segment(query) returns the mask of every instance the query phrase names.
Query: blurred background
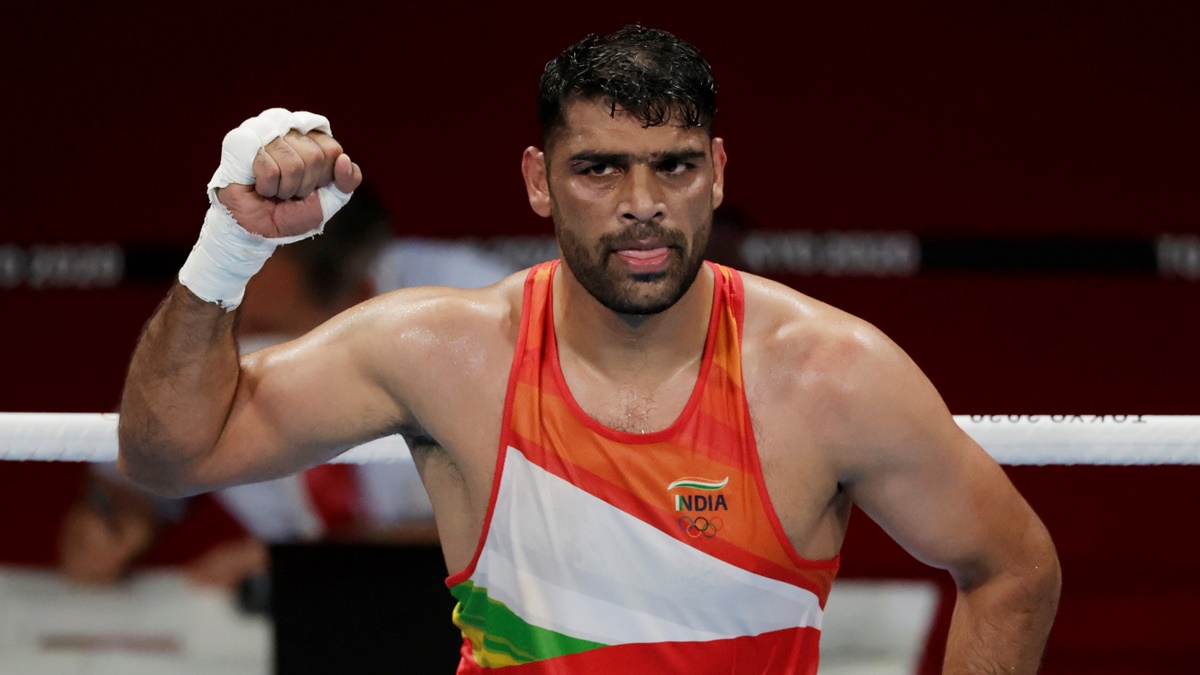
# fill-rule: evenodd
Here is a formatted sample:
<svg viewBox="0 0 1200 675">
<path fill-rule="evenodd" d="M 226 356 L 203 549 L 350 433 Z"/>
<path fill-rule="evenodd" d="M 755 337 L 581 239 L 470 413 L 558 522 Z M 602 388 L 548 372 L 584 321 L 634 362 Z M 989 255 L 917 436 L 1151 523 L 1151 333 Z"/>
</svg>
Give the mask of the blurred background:
<svg viewBox="0 0 1200 675">
<path fill-rule="evenodd" d="M 268 106 L 313 110 L 329 116 L 338 139 L 373 182 L 399 236 L 463 240 L 517 265 L 545 258 L 551 225 L 528 210 L 518 165 L 522 149 L 539 143 L 535 92 L 543 63 L 589 32 L 608 33 L 631 21 L 667 29 L 696 44 L 713 65 L 720 86 L 715 134 L 726 139 L 729 161 L 718 255 L 856 314 L 884 329 L 925 369 L 955 414 L 1200 414 L 1200 128 L 1200 4 L 1092 2 L 737 3 L 697 2 L 656 6 L 460 2 L 252 5 L 26 3 L 6 10 L 1 27 L 6 198 L 0 202 L 0 316 L 5 327 L 0 412 L 95 412 L 115 410 L 126 363 L 142 325 L 162 297 L 197 234 L 224 132 Z M 1055 537 L 1064 567 L 1063 599 L 1043 673 L 1183 673 L 1200 657 L 1193 607 L 1200 603 L 1200 470 L 1196 467 L 1075 467 L 1008 469 Z M 62 519 L 84 490 L 86 470 L 77 464 L 0 463 L 0 565 L 17 570 L 56 569 Z M 852 521 L 840 579 L 929 581 L 940 597 L 918 671 L 935 673 L 950 608 L 948 579 L 910 559 L 860 513 Z M 237 536 L 238 524 L 214 502 L 199 504 L 167 529 L 141 563 L 150 568 L 187 562 L 218 539 Z"/>
</svg>

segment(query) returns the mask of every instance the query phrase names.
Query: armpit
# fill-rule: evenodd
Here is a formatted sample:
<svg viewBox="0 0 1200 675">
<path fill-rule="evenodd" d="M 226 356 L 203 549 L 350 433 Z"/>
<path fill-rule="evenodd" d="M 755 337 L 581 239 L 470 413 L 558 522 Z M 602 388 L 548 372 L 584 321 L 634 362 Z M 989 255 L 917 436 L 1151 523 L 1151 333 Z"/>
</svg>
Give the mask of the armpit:
<svg viewBox="0 0 1200 675">
<path fill-rule="evenodd" d="M 419 425 L 414 423 L 401 428 L 398 433 L 403 437 L 411 452 L 415 454 L 418 452 L 426 453 L 433 450 L 442 451 L 441 444 L 423 428 Z"/>
</svg>

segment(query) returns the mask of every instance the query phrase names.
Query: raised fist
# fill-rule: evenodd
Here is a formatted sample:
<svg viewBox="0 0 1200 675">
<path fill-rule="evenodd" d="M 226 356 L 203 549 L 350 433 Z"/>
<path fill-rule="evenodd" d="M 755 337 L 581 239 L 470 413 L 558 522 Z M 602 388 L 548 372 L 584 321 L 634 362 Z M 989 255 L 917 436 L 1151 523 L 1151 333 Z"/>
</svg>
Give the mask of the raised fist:
<svg viewBox="0 0 1200 675">
<path fill-rule="evenodd" d="M 343 151 L 342 147 L 329 133 L 329 123 L 324 117 L 310 113 L 273 109 L 245 122 L 227 135 L 223 143 L 221 165 L 209 186 L 211 195 L 230 212 L 239 225 L 249 232 L 270 238 L 301 236 L 316 229 L 338 209 L 362 180 L 361 170 Z"/>
</svg>

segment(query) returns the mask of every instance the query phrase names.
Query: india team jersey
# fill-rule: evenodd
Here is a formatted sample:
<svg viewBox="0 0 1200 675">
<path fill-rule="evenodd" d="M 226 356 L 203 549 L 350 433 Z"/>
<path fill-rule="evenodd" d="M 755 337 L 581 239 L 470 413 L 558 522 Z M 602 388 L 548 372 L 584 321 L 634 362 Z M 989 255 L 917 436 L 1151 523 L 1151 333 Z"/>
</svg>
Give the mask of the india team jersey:
<svg viewBox="0 0 1200 675">
<path fill-rule="evenodd" d="M 459 674 L 499 672 L 505 675 L 616 673 L 816 673 L 822 612 L 839 560 L 806 561 L 789 544 L 766 493 L 743 389 L 740 346 L 743 303 L 742 282 L 736 271 L 710 263 L 716 282 L 705 349 L 696 386 L 680 417 L 667 429 L 642 435 L 613 430 L 590 418 L 570 395 L 560 368 L 552 317 L 551 282 L 558 261 L 534 267 L 526 280 L 519 340 L 508 387 L 504 424 L 489 511 L 474 561 L 446 581 L 458 602 L 453 618 L 465 636 Z"/>
</svg>

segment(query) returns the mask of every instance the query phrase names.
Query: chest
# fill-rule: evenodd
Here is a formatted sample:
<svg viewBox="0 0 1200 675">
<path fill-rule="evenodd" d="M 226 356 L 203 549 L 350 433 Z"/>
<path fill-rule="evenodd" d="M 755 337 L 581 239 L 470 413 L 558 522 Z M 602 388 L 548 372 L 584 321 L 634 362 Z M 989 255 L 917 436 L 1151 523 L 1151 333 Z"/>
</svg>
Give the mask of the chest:
<svg viewBox="0 0 1200 675">
<path fill-rule="evenodd" d="M 588 417 L 606 428 L 625 433 L 642 434 L 660 431 L 669 427 L 680 418 L 692 396 L 699 367 L 698 363 L 671 373 L 663 373 L 648 377 L 629 378 L 624 381 L 598 377 L 582 369 L 563 368 L 563 376 L 568 389 L 569 401 Z"/>
<path fill-rule="evenodd" d="M 748 532 L 777 516 L 788 542 L 801 557 L 817 560 L 833 557 L 840 548 L 849 509 L 810 432 L 802 404 L 779 400 L 752 362 L 746 370 L 746 391 L 722 390 L 724 380 L 714 373 L 715 388 L 702 381 L 700 360 L 671 372 L 620 382 L 596 376 L 564 358 L 561 379 L 547 374 L 528 390 L 516 387 L 513 410 L 506 409 L 505 388 L 465 387 L 470 405 L 459 406 L 455 415 L 439 428 L 436 437 L 447 447 L 424 465 L 422 475 L 431 497 L 450 570 L 462 569 L 471 559 L 483 533 L 494 491 L 506 478 L 497 482 L 498 452 L 513 436 L 533 440 L 528 452 L 578 453 L 569 457 L 526 457 L 531 463 L 573 467 L 571 480 L 582 483 L 604 477 L 621 494 L 630 494 L 677 525 L 681 519 L 717 515 L 724 526 L 744 518 Z M 669 487 L 684 478 L 698 478 L 709 485 L 698 487 Z M 645 442 L 648 436 L 671 440 L 665 449 Z M 777 537 L 773 525 L 761 531 Z M 728 478 L 731 482 L 717 489 L 709 489 Z"/>
</svg>

